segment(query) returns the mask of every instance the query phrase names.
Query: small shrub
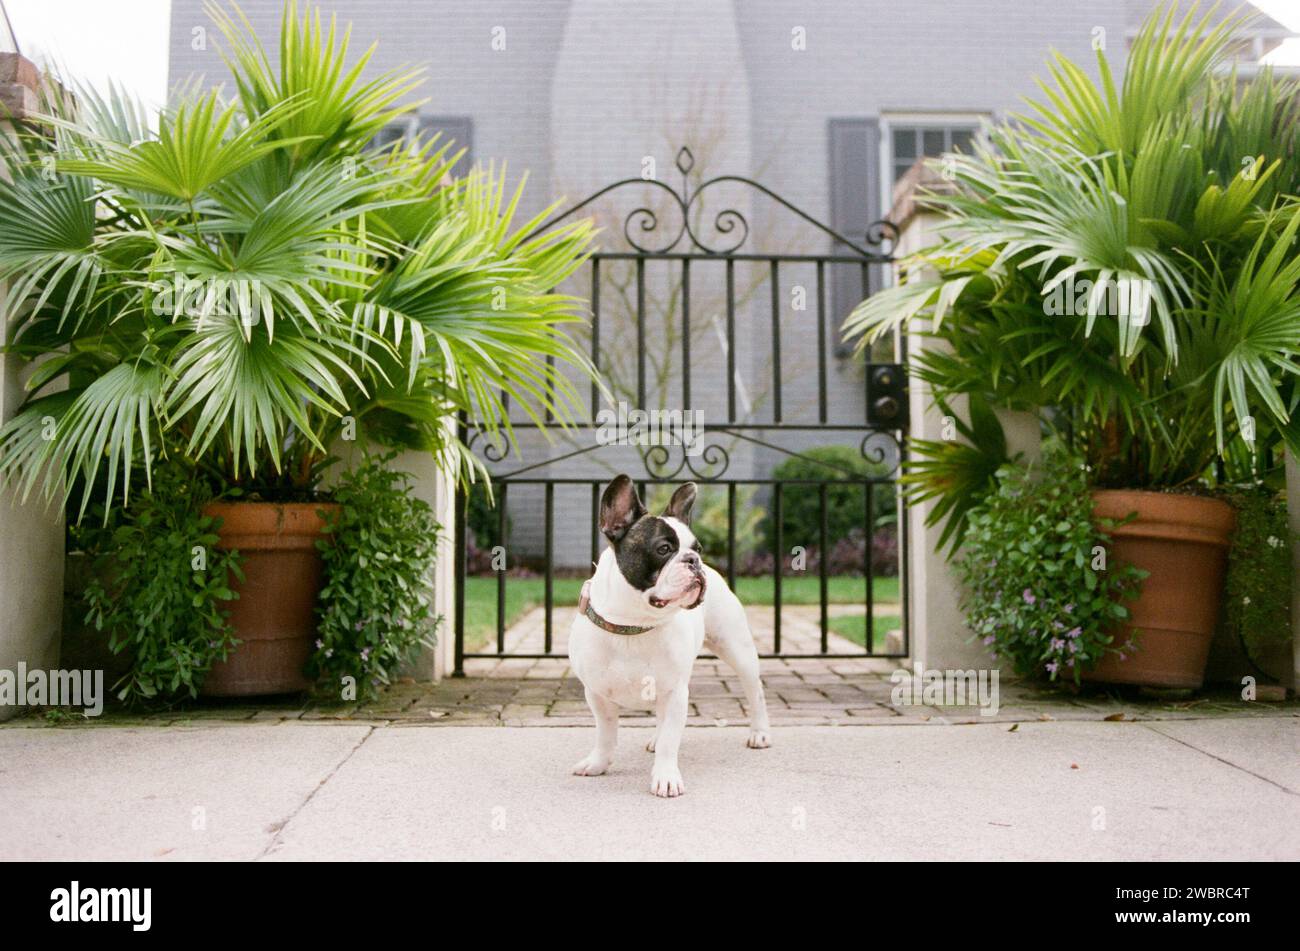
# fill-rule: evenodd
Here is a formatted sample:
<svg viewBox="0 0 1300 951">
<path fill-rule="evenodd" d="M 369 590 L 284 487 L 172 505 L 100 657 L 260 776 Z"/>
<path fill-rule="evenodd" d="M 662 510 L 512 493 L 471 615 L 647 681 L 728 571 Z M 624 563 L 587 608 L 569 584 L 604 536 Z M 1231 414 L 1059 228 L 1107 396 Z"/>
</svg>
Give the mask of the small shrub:
<svg viewBox="0 0 1300 951">
<path fill-rule="evenodd" d="M 1105 570 L 1093 570 L 1094 550 L 1109 547 L 1109 538 L 1092 520 L 1092 503 L 1081 462 L 1059 451 L 1050 451 L 1036 467 L 1009 465 L 998 469 L 996 490 L 970 511 L 966 535 L 955 566 L 965 589 L 963 603 L 969 628 L 997 656 L 1010 660 L 1019 675 L 1047 676 L 1051 681 L 1069 675 L 1078 683 L 1081 671 L 1112 650 L 1112 630 L 1130 615 L 1122 600 L 1135 597 L 1144 572 L 1132 567 L 1108 562 Z"/>
<path fill-rule="evenodd" d="M 194 697 L 214 662 L 225 659 L 238 643 L 230 629 L 225 603 L 237 597 L 230 587 L 230 576 L 242 581 L 238 553 L 217 549 L 217 520 L 200 514 L 211 493 L 199 482 L 191 480 L 172 466 L 156 465 L 151 489 L 133 498 L 129 507 L 114 507 L 105 523 L 102 509 L 73 530 L 74 538 L 94 561 L 83 595 L 88 611 L 85 622 L 109 636 L 109 648 L 116 654 L 128 651 L 132 663 L 126 676 L 113 685 L 119 699 L 130 702 Z"/>
<path fill-rule="evenodd" d="M 488 550 L 497 545 L 507 544 L 500 537 L 498 520 L 500 500 L 499 494 L 489 500 L 488 486 L 481 480 L 471 486 L 466 499 L 466 522 L 474 544 L 479 550 Z M 510 538 L 512 521 L 507 513 L 505 524 L 505 538 Z"/>
<path fill-rule="evenodd" d="M 867 462 L 855 446 L 824 446 L 800 451 L 809 458 L 789 457 L 774 468 L 772 478 L 780 480 L 832 480 L 850 478 L 846 473 L 865 478 L 882 478 L 892 470 L 888 464 Z M 809 548 L 820 543 L 820 493 L 816 485 L 785 486 L 782 498 L 782 542 L 785 547 L 800 545 Z M 865 489 L 860 485 L 847 484 L 827 486 L 827 542 L 831 547 L 856 532 L 861 536 L 865 531 Z M 896 499 L 892 484 L 878 484 L 873 491 L 874 527 L 880 528 L 896 521 Z M 775 543 L 775 488 L 766 523 L 766 548 L 771 549 Z"/>
<path fill-rule="evenodd" d="M 867 556 L 862 529 L 855 529 L 831 547 L 827 569 L 829 576 L 863 576 L 867 566 Z M 873 535 L 871 569 L 873 577 L 890 577 L 898 575 L 898 544 L 896 526 L 888 525 L 877 530 Z M 769 575 L 775 573 L 775 559 L 770 551 L 755 551 L 740 565 L 737 574 L 749 577 Z M 801 570 L 811 574 L 819 574 L 821 558 L 818 547 L 807 547 Z M 796 573 L 792 565 L 792 555 L 787 550 L 783 562 L 786 574 Z"/>
<path fill-rule="evenodd" d="M 411 494 L 411 475 L 387 468 L 395 455 L 365 456 L 359 465 L 343 476 L 332 496 L 341 507 L 330 521 L 330 536 L 317 543 L 324 557 L 325 583 L 320 596 L 319 638 L 308 671 L 331 690 L 346 688 L 350 677 L 358 699 L 373 696 L 379 686 L 389 683 L 396 669 L 422 645 L 433 645 L 438 618 L 432 617 L 428 576 L 435 560 L 439 528 L 427 503 Z"/>
<path fill-rule="evenodd" d="M 1237 511 L 1237 527 L 1230 551 L 1225 587 L 1225 623 L 1250 655 L 1262 652 L 1291 637 L 1291 598 L 1294 579 L 1291 562 L 1291 537 L 1285 500 L 1271 490 L 1261 487 L 1230 492 L 1227 497 Z"/>
</svg>

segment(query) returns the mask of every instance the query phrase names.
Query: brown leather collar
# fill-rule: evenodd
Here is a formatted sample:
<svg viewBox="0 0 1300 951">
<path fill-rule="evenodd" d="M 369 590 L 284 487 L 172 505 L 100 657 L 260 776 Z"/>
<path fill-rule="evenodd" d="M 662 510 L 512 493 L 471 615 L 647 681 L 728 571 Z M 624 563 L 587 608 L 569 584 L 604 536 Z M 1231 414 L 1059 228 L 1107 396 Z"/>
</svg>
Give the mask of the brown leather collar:
<svg viewBox="0 0 1300 951">
<path fill-rule="evenodd" d="M 646 626 L 614 624 L 601 616 L 594 608 L 591 603 L 589 593 L 591 583 L 590 579 L 582 585 L 578 609 L 596 626 L 612 634 L 629 636 L 644 633 L 659 625 Z"/>
<path fill-rule="evenodd" d="M 645 626 L 616 624 L 607 620 L 596 611 L 592 605 L 589 592 L 593 580 L 589 579 L 582 585 L 578 607 L 580 612 L 599 628 L 613 634 L 628 636 L 635 635 L 647 632 L 661 625 L 653 625 Z M 695 602 L 686 609 L 692 610 L 700 606 L 704 600 L 706 587 L 703 576 L 701 576 L 701 587 L 699 595 Z"/>
</svg>

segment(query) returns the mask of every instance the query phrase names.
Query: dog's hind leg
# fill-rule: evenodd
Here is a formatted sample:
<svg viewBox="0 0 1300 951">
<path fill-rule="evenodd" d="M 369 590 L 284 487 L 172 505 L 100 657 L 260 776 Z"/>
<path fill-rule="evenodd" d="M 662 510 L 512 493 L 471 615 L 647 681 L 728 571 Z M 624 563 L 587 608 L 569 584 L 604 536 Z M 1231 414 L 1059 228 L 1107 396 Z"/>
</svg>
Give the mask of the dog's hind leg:
<svg viewBox="0 0 1300 951">
<path fill-rule="evenodd" d="M 757 650 L 743 608 L 733 593 L 728 590 L 718 603 L 709 605 L 709 612 L 706 616 L 705 646 L 732 668 L 739 677 L 750 715 L 750 732 L 746 745 L 757 750 L 771 746 L 771 732 L 760 673 L 760 663 Z"/>
</svg>

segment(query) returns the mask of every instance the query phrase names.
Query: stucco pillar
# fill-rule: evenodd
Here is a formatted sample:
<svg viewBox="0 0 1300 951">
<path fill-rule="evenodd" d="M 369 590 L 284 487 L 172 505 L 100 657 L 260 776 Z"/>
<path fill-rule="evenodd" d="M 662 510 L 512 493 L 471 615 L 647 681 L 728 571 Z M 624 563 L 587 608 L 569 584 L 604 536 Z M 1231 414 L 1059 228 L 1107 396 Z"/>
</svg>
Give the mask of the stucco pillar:
<svg viewBox="0 0 1300 951">
<path fill-rule="evenodd" d="M 393 461 L 395 467 L 412 475 L 414 494 L 428 503 L 441 530 L 438 537 L 437 555 L 430 580 L 433 596 L 433 613 L 442 618 L 437 633 L 436 648 L 423 650 L 413 664 L 410 673 L 418 679 L 436 681 L 450 674 L 454 666 L 455 615 L 454 581 L 455 573 L 454 526 L 455 480 L 430 453 L 406 452 Z"/>
<path fill-rule="evenodd" d="M 20 504 L 10 490 L 0 492 L 0 613 L 0 669 L 15 670 L 19 661 L 31 668 L 53 668 L 59 663 L 64 567 L 64 528 L 61 507 L 36 499 Z M 0 118 L 0 134 L 11 134 L 9 118 L 20 119 L 35 109 L 39 74 L 35 65 L 16 53 L 0 53 Z M 0 421 L 7 422 L 14 416 L 23 399 L 25 378 L 19 358 L 7 354 L 0 363 Z M 0 706 L 0 721 L 16 715 L 18 708 Z M 0 343 L 8 343 L 13 328 L 0 324 Z M 0 301 L 6 292 L 0 284 Z"/>
<path fill-rule="evenodd" d="M 973 641 L 960 609 L 960 588 L 953 568 L 936 547 L 942 527 L 925 525 L 934 503 L 929 502 L 908 508 L 909 547 L 906 555 L 909 574 L 908 610 L 911 627 L 911 659 L 929 669 L 992 669 L 999 666 L 983 646 Z M 897 184 L 890 218 L 901 232 L 894 256 L 899 260 L 935 242 L 940 217 L 920 200 L 919 190 L 940 191 L 949 185 L 919 161 Z M 914 377 L 909 380 L 910 438 L 938 441 L 951 433 L 928 385 Z M 1013 413 L 1003 420 L 1017 451 L 1035 452 L 1037 448 L 1029 424 Z M 908 335 L 908 360 L 915 361 L 923 350 L 937 344 L 918 332 Z M 965 399 L 958 400 L 952 405 L 953 412 L 966 413 Z M 900 280 L 921 275 L 895 275 Z"/>
</svg>

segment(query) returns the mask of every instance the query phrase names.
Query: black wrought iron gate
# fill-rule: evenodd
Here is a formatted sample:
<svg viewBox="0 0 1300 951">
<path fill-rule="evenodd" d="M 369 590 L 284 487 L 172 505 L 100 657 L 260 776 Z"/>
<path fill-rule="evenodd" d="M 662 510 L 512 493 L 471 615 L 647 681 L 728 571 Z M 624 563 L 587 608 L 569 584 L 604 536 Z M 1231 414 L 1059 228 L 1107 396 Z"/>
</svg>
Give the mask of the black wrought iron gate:
<svg viewBox="0 0 1300 951">
<path fill-rule="evenodd" d="M 590 299 L 589 353 L 609 388 L 590 387 L 590 418 L 584 431 L 521 419 L 519 457 L 462 421 L 462 434 L 493 472 L 495 508 L 486 508 L 483 495 L 460 493 L 456 506 L 456 675 L 463 674 L 465 658 L 561 658 L 577 587 L 599 555 L 598 506 L 602 489 L 617 471 L 630 471 L 648 505 L 660 487 L 694 479 L 710 502 L 697 504 L 696 525 L 710 558 L 758 619 L 756 635 L 763 657 L 903 657 L 908 655 L 906 520 L 896 480 L 905 456 L 907 405 L 903 338 L 859 356 L 837 342 L 844 302 L 836 313 L 829 293 L 851 273 L 853 303 L 868 296 L 889 261 L 895 235 L 887 222 L 874 224 L 862 242 L 849 239 L 752 179 L 723 174 L 692 185 L 695 157 L 684 147 L 677 155 L 680 189 L 640 177 L 614 182 L 544 223 L 539 233 L 620 192 L 658 196 L 622 217 L 623 247 L 602 248 L 584 266 L 579 291 Z M 706 216 L 704 194 L 742 189 L 804 230 L 825 253 L 747 249 L 750 221 L 734 204 Z M 659 410 L 693 443 L 651 442 L 602 438 L 619 412 L 623 412 Z M 817 354 L 814 363 L 799 363 L 800 348 Z M 799 460 L 795 468 L 769 465 L 773 459 Z M 660 231 L 665 209 L 678 226 Z M 622 445 L 622 464 L 605 457 Z M 745 463 L 732 472 L 733 456 L 746 454 Z"/>
</svg>

